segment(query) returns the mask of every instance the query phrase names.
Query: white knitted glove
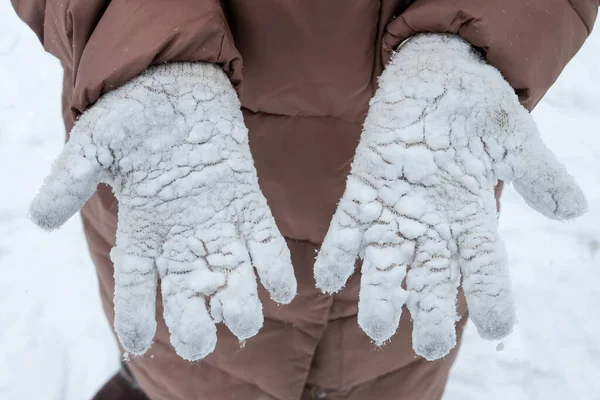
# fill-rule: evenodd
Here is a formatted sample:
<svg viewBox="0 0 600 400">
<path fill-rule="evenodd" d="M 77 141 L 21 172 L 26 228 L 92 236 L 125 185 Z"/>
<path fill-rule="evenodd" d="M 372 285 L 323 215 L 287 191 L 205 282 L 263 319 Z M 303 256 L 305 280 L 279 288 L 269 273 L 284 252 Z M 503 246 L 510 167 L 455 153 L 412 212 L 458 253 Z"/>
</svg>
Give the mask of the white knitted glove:
<svg viewBox="0 0 600 400">
<path fill-rule="evenodd" d="M 407 304 L 414 323 L 413 349 L 428 360 L 443 357 L 455 346 L 456 296 L 461 277 L 471 318 L 483 339 L 499 339 L 510 333 L 516 318 L 504 247 L 498 233 L 494 186 L 498 180 L 513 181 L 516 189 L 531 207 L 548 217 L 563 220 L 582 215 L 588 208 L 582 191 L 551 151 L 544 145 L 531 116 L 519 103 L 514 91 L 495 68 L 486 64 L 478 52 L 457 35 L 422 34 L 407 42 L 394 57 L 380 78 L 380 87 L 372 100 L 344 194 L 340 202 L 315 264 L 316 285 L 324 292 L 338 292 L 353 272 L 357 254 L 363 258 L 358 320 L 362 329 L 379 345 L 388 340 L 397 329 L 403 304 Z M 401 286 L 406 277 L 406 290 Z"/>
<path fill-rule="evenodd" d="M 158 271 L 160 276 L 165 320 L 171 334 L 171 341 L 178 354 L 188 360 L 199 360 L 214 350 L 216 339 L 215 322 L 223 321 L 241 341 L 255 335 L 263 325 L 262 306 L 258 298 L 253 264 L 274 301 L 287 304 L 296 294 L 296 282 L 287 246 L 277 227 L 259 185 L 237 96 L 227 77 L 217 66 L 201 63 L 180 63 L 152 67 L 122 87 L 106 94 L 82 116 L 72 130 L 71 137 L 30 208 L 32 220 L 47 231 L 57 228 L 78 211 L 94 192 L 99 181 L 111 184 L 119 203 L 117 243 L 111 254 L 115 269 L 115 329 L 124 348 L 134 354 L 143 354 L 151 345 L 155 332 L 155 301 Z"/>
</svg>

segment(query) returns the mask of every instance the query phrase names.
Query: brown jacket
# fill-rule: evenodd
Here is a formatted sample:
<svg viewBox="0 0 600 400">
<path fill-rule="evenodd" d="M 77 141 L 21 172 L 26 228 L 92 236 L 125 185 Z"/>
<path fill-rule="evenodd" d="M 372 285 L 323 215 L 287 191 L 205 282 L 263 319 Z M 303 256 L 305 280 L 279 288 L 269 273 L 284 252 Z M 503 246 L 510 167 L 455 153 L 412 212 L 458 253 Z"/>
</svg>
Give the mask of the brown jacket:
<svg viewBox="0 0 600 400">
<path fill-rule="evenodd" d="M 527 108 L 532 109 L 587 38 L 599 8 L 596 0 L 319 0 L 11 0 L 21 18 L 32 27 L 48 51 L 60 58 L 64 69 L 64 119 L 69 131 L 75 118 L 106 92 L 128 81 L 151 64 L 180 60 L 220 63 L 239 90 L 260 182 L 280 229 L 288 241 L 299 282 L 299 295 L 289 306 L 277 306 L 262 292 L 266 320 L 263 330 L 242 347 L 226 329 L 220 329 L 216 352 L 200 363 L 189 363 L 177 357 L 171 347 L 158 300 L 158 331 L 153 347 L 145 356 L 131 360 L 129 366 L 151 399 L 194 399 L 293 400 L 315 398 L 338 399 L 424 400 L 440 398 L 456 351 L 441 361 L 426 362 L 411 351 L 411 325 L 406 313 L 398 333 L 384 349 L 376 349 L 356 324 L 359 276 L 354 276 L 342 293 L 334 297 L 322 295 L 313 287 L 312 267 L 315 251 L 323 238 L 344 185 L 370 99 L 376 87 L 376 81 L 392 51 L 403 39 L 421 31 L 456 32 L 485 51 L 488 61 L 501 70 Z M 115 241 L 116 201 L 107 187 L 102 185 L 83 210 L 84 227 L 97 269 L 106 315 L 112 323 L 113 270 L 108 255 Z M 461 315 L 467 316 L 463 299 L 458 304 Z"/>
</svg>

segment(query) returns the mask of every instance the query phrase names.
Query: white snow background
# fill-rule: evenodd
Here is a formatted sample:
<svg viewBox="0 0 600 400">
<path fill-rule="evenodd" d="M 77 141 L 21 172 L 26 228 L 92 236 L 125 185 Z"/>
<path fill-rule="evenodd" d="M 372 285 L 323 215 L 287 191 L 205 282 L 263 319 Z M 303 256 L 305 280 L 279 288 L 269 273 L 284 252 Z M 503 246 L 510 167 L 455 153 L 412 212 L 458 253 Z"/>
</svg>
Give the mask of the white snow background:
<svg viewBox="0 0 600 400">
<path fill-rule="evenodd" d="M 62 146 L 64 135 L 60 107 L 61 68 L 57 60 L 45 53 L 34 34 L 16 17 L 9 3 L 2 1 L 0 9 L 0 400 L 33 399 L 72 400 L 88 399 L 118 367 L 120 354 L 101 309 L 95 272 L 88 254 L 79 218 L 73 218 L 59 231 L 47 235 L 25 218 L 27 207 Z M 452 371 L 444 400 L 498 400 L 553 399 L 588 400 L 600 398 L 600 22 L 591 37 L 535 111 L 534 116 L 549 146 L 567 166 L 583 187 L 590 204 L 590 212 L 584 217 L 566 224 L 548 220 L 529 209 L 512 188 L 506 190 L 502 203 L 501 232 L 507 244 L 519 321 L 514 333 L 501 345 L 480 339 L 472 325 L 468 325 L 458 359 Z"/>
</svg>

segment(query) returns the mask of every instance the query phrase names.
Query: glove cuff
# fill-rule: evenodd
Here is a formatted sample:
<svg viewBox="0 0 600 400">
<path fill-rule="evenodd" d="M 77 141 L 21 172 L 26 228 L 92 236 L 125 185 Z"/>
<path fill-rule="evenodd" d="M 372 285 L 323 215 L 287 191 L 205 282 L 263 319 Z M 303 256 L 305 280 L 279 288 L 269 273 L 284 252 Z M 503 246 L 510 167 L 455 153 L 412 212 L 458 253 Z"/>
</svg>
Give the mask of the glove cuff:
<svg viewBox="0 0 600 400">
<path fill-rule="evenodd" d="M 153 65 L 147 68 L 140 76 L 164 77 L 168 79 L 173 77 L 188 78 L 192 79 L 196 81 L 200 80 L 206 82 L 207 85 L 225 87 L 231 87 L 233 91 L 233 86 L 226 74 L 221 67 L 215 64 L 202 62 L 171 62 L 168 63 Z"/>
<path fill-rule="evenodd" d="M 408 40 L 398 49 L 398 53 L 402 53 L 402 57 L 417 57 L 426 53 L 429 59 L 440 59 L 446 63 L 452 63 L 453 60 L 463 60 L 475 61 L 479 63 L 486 63 L 482 51 L 472 45 L 460 36 L 456 34 L 423 33 L 414 36 Z"/>
</svg>

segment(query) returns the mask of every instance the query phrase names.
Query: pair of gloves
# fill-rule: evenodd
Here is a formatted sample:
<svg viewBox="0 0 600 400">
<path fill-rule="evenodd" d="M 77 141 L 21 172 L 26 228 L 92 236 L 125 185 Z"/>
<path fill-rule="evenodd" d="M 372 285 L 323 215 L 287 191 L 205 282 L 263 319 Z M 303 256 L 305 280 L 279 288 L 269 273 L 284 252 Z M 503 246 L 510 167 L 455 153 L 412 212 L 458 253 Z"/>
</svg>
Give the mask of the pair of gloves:
<svg viewBox="0 0 600 400">
<path fill-rule="evenodd" d="M 421 34 L 403 44 L 381 76 L 377 91 L 371 103 L 344 193 L 314 265 L 316 286 L 328 294 L 341 290 L 353 272 L 357 256 L 362 259 L 358 324 L 379 345 L 395 333 L 405 303 L 414 321 L 413 349 L 430 361 L 444 356 L 456 345 L 456 296 L 461 279 L 471 318 L 483 339 L 499 339 L 509 334 L 516 319 L 505 253 L 498 231 L 494 187 L 498 180 L 511 182 L 531 207 L 552 219 L 570 219 L 587 211 L 583 192 L 542 141 L 532 119 L 500 72 L 486 63 L 480 53 L 456 35 Z M 199 360 L 214 350 L 217 338 L 215 323 L 222 322 L 242 341 L 256 334 L 264 323 L 254 269 L 275 302 L 289 303 L 296 294 L 296 282 L 288 248 L 261 193 L 238 98 L 226 75 L 216 66 L 203 63 L 176 63 L 152 67 L 119 89 L 107 93 L 81 116 L 71 133 L 71 137 L 30 208 L 31 219 L 47 231 L 59 227 L 83 206 L 102 181 L 112 186 L 119 203 L 117 244 L 110 254 L 115 268 L 115 329 L 125 350 L 142 355 L 151 345 L 156 329 L 155 308 L 157 280 L 160 276 L 165 318 L 176 353 L 188 360 Z"/>
</svg>

